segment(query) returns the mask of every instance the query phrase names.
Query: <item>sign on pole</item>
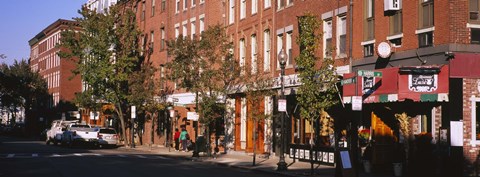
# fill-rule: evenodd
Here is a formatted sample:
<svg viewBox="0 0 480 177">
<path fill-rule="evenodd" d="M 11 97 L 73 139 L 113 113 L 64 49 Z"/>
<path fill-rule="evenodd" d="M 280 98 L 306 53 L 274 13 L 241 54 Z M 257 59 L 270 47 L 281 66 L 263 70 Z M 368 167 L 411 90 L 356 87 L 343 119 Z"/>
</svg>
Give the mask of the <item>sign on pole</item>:
<svg viewBox="0 0 480 177">
<path fill-rule="evenodd" d="M 381 71 L 364 70 L 363 70 L 358 70 L 357 73 L 358 76 L 367 77 L 382 77 L 382 75 L 383 75 Z"/>
<path fill-rule="evenodd" d="M 352 84 L 356 83 L 356 77 L 351 77 L 353 78 L 349 78 L 341 80 L 341 84 L 342 86 L 348 84 Z"/>
<path fill-rule="evenodd" d="M 187 112 L 187 120 L 189 120 L 198 121 L 199 117 L 199 115 L 195 112 Z"/>
<path fill-rule="evenodd" d="M 279 99 L 278 102 L 278 111 L 281 112 L 286 112 L 286 109 L 287 103 L 286 99 Z"/>
<path fill-rule="evenodd" d="M 136 118 L 136 107 L 135 106 L 131 106 L 131 118 L 134 119 Z"/>
<path fill-rule="evenodd" d="M 352 110 L 357 111 L 361 111 L 362 109 L 362 96 L 352 96 Z"/>
</svg>

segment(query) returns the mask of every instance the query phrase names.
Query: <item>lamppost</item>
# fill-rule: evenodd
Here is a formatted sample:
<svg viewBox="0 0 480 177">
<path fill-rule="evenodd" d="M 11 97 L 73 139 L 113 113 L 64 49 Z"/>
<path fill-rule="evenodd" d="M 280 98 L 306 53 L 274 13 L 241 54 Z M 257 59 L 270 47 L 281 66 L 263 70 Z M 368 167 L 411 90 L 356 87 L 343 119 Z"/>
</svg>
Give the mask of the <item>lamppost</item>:
<svg viewBox="0 0 480 177">
<path fill-rule="evenodd" d="M 285 161 L 284 152 L 284 136 L 285 112 L 281 110 L 280 115 L 281 121 L 280 140 L 280 154 L 279 161 L 277 164 L 277 171 L 286 171 L 287 169 L 287 165 Z M 280 99 L 281 99 L 285 100 L 284 89 L 284 78 L 285 72 L 286 58 L 288 57 L 283 48 L 282 48 L 277 57 L 277 59 L 279 62 L 281 70 L 281 92 Z"/>
<path fill-rule="evenodd" d="M 173 143 L 172 142 L 174 141 L 172 137 L 173 137 L 172 133 L 173 127 L 174 113 L 173 107 L 172 106 L 168 106 L 167 108 L 168 112 L 166 110 L 165 113 L 165 117 L 168 118 L 169 118 L 169 123 L 170 123 L 169 127 L 170 131 L 168 131 L 167 138 L 168 144 L 167 142 L 169 153 L 170 151 L 170 149 Z M 170 117 L 167 115 L 170 114 Z M 173 114 L 172 112 L 173 110 Z"/>
</svg>

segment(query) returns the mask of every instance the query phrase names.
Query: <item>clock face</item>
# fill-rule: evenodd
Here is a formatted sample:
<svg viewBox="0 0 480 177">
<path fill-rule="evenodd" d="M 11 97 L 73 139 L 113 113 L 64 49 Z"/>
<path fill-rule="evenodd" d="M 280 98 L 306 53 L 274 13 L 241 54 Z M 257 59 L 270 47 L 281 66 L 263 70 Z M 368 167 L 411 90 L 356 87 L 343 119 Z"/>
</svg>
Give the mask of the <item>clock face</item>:
<svg viewBox="0 0 480 177">
<path fill-rule="evenodd" d="M 377 52 L 380 57 L 384 58 L 388 58 L 391 54 L 391 48 L 390 44 L 389 44 L 386 42 L 382 42 L 378 45 L 377 50 Z"/>
</svg>

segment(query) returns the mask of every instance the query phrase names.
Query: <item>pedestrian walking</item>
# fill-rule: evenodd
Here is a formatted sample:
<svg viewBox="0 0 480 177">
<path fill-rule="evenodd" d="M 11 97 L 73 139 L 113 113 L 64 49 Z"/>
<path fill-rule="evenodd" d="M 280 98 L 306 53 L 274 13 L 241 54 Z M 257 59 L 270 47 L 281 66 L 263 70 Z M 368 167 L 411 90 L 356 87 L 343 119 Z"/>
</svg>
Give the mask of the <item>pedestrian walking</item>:
<svg viewBox="0 0 480 177">
<path fill-rule="evenodd" d="M 179 143 L 180 133 L 178 129 L 179 128 L 175 128 L 174 138 L 175 144 L 175 151 L 179 151 L 180 141 Z"/>
<path fill-rule="evenodd" d="M 185 153 L 187 150 L 187 143 L 188 139 L 187 137 L 189 136 L 187 131 L 184 129 L 182 129 L 182 133 L 181 131 L 179 139 L 181 141 L 182 145 L 182 149 Z"/>
</svg>

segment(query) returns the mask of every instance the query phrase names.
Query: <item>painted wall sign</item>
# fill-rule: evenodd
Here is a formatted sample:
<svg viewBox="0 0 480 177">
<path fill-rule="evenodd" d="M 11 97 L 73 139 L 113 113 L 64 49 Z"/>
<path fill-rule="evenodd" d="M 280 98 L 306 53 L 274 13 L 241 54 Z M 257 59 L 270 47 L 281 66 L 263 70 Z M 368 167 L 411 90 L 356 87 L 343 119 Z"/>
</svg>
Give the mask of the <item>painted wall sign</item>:
<svg viewBox="0 0 480 177">
<path fill-rule="evenodd" d="M 410 91 L 417 92 L 433 92 L 437 90 L 438 86 L 438 75 L 436 74 L 434 75 L 409 75 L 409 83 L 408 87 Z"/>
</svg>

